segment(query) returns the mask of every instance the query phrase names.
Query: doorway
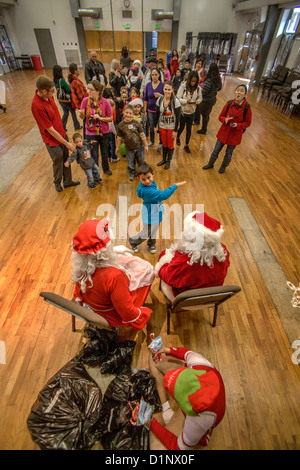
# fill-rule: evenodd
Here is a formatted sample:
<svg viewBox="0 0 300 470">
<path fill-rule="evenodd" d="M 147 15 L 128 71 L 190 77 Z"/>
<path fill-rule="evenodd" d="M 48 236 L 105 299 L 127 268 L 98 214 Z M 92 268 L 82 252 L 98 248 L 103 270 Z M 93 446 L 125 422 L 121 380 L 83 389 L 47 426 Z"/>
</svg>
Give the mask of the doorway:
<svg viewBox="0 0 300 470">
<path fill-rule="evenodd" d="M 39 28 L 35 28 L 34 30 L 40 53 L 44 68 L 51 68 L 57 64 L 57 60 L 52 40 L 50 29 Z"/>
</svg>

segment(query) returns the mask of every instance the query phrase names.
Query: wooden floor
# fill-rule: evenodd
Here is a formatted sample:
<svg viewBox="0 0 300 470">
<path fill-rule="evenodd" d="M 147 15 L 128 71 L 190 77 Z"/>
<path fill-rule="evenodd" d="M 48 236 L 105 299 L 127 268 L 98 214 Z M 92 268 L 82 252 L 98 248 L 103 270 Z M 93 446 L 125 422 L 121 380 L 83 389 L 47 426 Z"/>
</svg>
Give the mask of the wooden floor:
<svg viewBox="0 0 300 470">
<path fill-rule="evenodd" d="M 190 155 L 184 153 L 183 146 L 177 147 L 169 172 L 155 165 L 161 159 L 155 148 L 149 149 L 146 160 L 155 167 L 155 180 L 161 189 L 185 178 L 188 185 L 177 190 L 169 202 L 173 204 L 203 204 L 206 212 L 221 221 L 225 229 L 223 240 L 231 255 L 231 263 L 226 283 L 241 285 L 241 293 L 221 307 L 217 327 L 211 328 L 211 312 L 190 313 L 172 318 L 172 334 L 166 335 L 166 314 L 156 278 L 147 303 L 154 311 L 147 329 L 148 337 L 139 336 L 133 362 L 134 367 L 147 367 L 147 347 L 150 333 L 161 334 L 167 346 L 184 346 L 200 352 L 220 370 L 225 383 L 228 409 L 222 422 L 214 432 L 209 449 L 271 449 L 300 450 L 300 369 L 291 361 L 293 351 L 270 295 L 229 202 L 229 198 L 245 198 L 262 232 L 287 279 L 297 286 L 300 280 L 299 251 L 299 156 L 300 118 L 283 115 L 258 95 L 256 89 L 249 88 L 248 98 L 253 110 L 253 124 L 244 135 L 242 144 L 235 151 L 232 162 L 223 176 L 218 173 L 221 158 L 213 170 L 203 172 L 202 167 L 208 160 L 216 139 L 216 133 L 219 127 L 218 114 L 227 100 L 232 98 L 237 82 L 236 77 L 227 77 L 213 109 L 206 136 L 200 136 L 193 127 Z M 0 449 L 37 450 L 27 429 L 26 420 L 39 391 L 54 374 L 77 353 L 81 334 L 71 332 L 71 320 L 67 314 L 47 305 L 39 296 L 40 291 L 51 291 L 71 298 L 70 271 L 70 243 L 79 225 L 88 218 L 95 217 L 99 205 L 105 203 L 114 205 L 121 188 L 129 190 L 132 203 L 139 203 L 135 190 L 138 182 L 128 183 L 125 158 L 111 166 L 113 176 L 104 175 L 104 182 L 95 192 L 87 188 L 84 174 L 74 162 L 72 167 L 73 177 L 82 181 L 80 186 L 57 193 L 53 188 L 50 158 L 42 144 L 29 162 L 0 195 L 1 224 L 0 229 L 0 298 L 0 339 L 6 345 L 6 364 L 0 364 Z M 0 158 L 35 125 L 30 109 L 38 71 L 17 71 L 0 78 L 7 84 L 7 114 L 0 114 Z M 169 240 L 159 240 L 157 255 L 151 255 L 143 245 L 139 255 L 155 264 L 160 250 L 170 245 Z M 71 117 L 68 126 L 70 136 L 73 132 Z M 300 337 L 300 331 L 295 331 L 294 341 Z"/>
</svg>

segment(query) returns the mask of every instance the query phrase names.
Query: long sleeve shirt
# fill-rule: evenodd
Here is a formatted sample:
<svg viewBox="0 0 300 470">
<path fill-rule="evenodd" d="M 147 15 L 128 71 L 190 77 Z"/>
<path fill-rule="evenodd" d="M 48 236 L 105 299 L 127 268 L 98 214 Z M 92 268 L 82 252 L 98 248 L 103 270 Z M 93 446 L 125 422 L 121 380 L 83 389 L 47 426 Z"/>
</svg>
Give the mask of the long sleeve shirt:
<svg viewBox="0 0 300 470">
<path fill-rule="evenodd" d="M 167 200 L 175 191 L 177 189 L 177 185 L 173 185 L 168 188 L 164 190 L 159 190 L 156 183 L 153 181 L 149 187 L 140 182 L 137 188 L 137 196 L 143 200 L 142 213 L 142 219 L 144 223 L 149 224 L 153 224 L 160 223 L 164 212 L 164 208 L 162 202 L 163 200 Z"/>
</svg>

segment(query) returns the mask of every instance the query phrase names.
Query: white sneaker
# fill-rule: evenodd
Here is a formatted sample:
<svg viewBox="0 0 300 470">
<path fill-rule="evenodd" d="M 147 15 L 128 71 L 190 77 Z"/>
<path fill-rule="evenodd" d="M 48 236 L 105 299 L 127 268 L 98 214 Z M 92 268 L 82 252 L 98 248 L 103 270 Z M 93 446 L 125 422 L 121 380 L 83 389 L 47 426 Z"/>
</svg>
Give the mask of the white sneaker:
<svg viewBox="0 0 300 470">
<path fill-rule="evenodd" d="M 154 143 L 150 142 L 148 144 L 148 148 L 152 147 L 153 145 L 154 147 Z"/>
<path fill-rule="evenodd" d="M 131 251 L 132 249 L 133 253 L 138 253 L 139 251 L 138 247 L 136 246 L 132 247 L 134 246 L 131 246 Z"/>
<path fill-rule="evenodd" d="M 151 246 L 150 248 L 150 252 L 153 254 L 157 253 L 156 252 L 156 247 L 155 246 Z"/>
</svg>

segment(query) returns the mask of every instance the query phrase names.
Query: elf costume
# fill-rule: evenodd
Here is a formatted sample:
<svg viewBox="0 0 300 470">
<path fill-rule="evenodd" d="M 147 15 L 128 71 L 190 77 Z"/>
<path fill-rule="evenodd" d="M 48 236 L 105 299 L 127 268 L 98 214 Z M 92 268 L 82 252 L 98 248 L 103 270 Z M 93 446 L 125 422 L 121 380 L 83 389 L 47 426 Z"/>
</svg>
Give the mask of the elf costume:
<svg viewBox="0 0 300 470">
<path fill-rule="evenodd" d="M 168 450 L 189 450 L 198 445 L 207 446 L 209 442 L 213 429 L 221 422 L 225 413 L 225 390 L 223 381 L 219 372 L 201 355 L 185 348 L 170 348 L 170 355 L 186 362 L 186 367 L 182 367 L 169 371 L 164 377 L 164 386 L 178 404 L 186 417 L 183 429 L 179 437 L 175 435 L 163 426 L 153 417 L 150 429 L 165 446 Z"/>
</svg>

